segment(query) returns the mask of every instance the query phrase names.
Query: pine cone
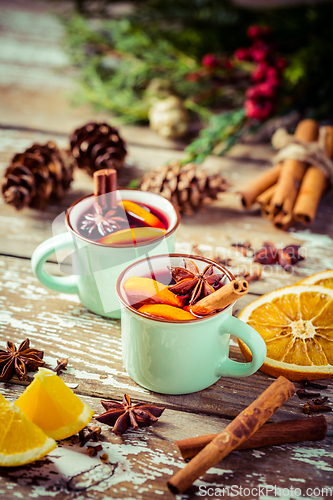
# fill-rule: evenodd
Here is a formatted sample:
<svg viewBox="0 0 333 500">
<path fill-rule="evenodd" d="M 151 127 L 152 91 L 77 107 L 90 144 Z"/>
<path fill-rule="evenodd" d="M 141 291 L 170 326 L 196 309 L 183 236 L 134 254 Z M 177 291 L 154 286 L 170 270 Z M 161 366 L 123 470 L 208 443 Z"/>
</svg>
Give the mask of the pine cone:
<svg viewBox="0 0 333 500">
<path fill-rule="evenodd" d="M 193 213 L 194 210 L 198 209 L 211 200 L 217 198 L 217 194 L 226 190 L 228 186 L 227 182 L 218 174 L 209 175 L 206 171 L 200 168 L 197 164 L 189 163 L 183 166 L 177 161 L 172 161 L 167 165 L 156 169 L 146 174 L 141 181 L 140 189 L 143 191 L 148 191 L 160 194 L 173 203 L 179 210 L 189 214 Z"/>
<path fill-rule="evenodd" d="M 61 199 L 70 185 L 73 179 L 73 166 L 64 152 L 59 150 L 54 142 L 49 141 L 45 145 L 34 144 L 24 152 L 16 154 L 12 159 L 10 166 L 6 169 L 2 184 L 2 191 L 5 202 L 14 206 L 19 210 L 28 206 L 40 209 L 44 209 L 50 201 L 57 201 Z"/>
<path fill-rule="evenodd" d="M 95 171 L 106 168 L 113 168 L 119 171 L 124 163 L 124 159 L 127 153 L 125 147 L 125 143 L 116 129 L 105 123 L 94 123 L 92 122 L 74 131 L 70 138 L 70 144 L 71 150 L 79 168 L 83 168 L 92 176 Z"/>
</svg>

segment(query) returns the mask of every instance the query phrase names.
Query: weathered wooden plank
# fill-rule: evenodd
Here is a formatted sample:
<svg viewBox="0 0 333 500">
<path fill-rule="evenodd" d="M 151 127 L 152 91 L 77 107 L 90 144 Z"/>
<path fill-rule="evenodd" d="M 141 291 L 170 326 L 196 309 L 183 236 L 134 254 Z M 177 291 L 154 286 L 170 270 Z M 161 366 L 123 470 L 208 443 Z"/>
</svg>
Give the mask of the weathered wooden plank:
<svg viewBox="0 0 333 500">
<path fill-rule="evenodd" d="M 175 409 L 219 415 L 228 418 L 234 417 L 272 382 L 271 378 L 260 372 L 244 379 L 222 378 L 208 389 L 194 394 L 181 396 L 161 395 L 145 390 L 130 379 L 123 367 L 121 356 L 121 337 L 120 322 L 108 319 L 92 314 L 83 307 L 76 296 L 56 293 L 45 289 L 32 274 L 29 261 L 21 259 L 2 258 L 0 267 L 1 285 L 0 303 L 2 308 L 1 317 L 1 345 L 5 347 L 5 340 L 9 339 L 17 343 L 21 342 L 24 338 L 29 337 L 33 346 L 45 351 L 45 360 L 49 366 L 54 367 L 59 357 L 70 357 L 70 367 L 64 375 L 66 382 L 78 383 L 77 393 L 108 398 L 121 397 L 124 392 L 129 393 L 136 400 L 154 401 Z M 300 416 L 302 403 L 295 395 L 280 411 L 280 416 Z M 230 351 L 232 358 L 239 360 L 243 359 L 236 343 L 232 340 Z M 241 308 L 255 297 L 247 295 L 237 306 Z M 330 380 L 328 395 L 333 391 L 333 380 Z M 49 270 L 55 265 L 49 264 Z"/>
<path fill-rule="evenodd" d="M 1 498 L 8 500 L 14 497 L 33 498 L 43 498 L 52 497 L 57 499 L 80 498 L 98 499 L 103 498 L 135 498 L 142 500 L 156 498 L 158 494 L 168 499 L 174 498 L 167 489 L 166 482 L 184 463 L 173 441 L 197 435 L 219 432 L 228 424 L 227 420 L 218 417 L 194 414 L 166 409 L 157 423 L 150 427 L 127 432 L 121 437 L 116 437 L 108 426 L 102 425 L 102 450 L 95 459 L 86 455 L 86 447 L 82 448 L 68 440 L 61 441 L 58 447 L 42 460 L 17 468 L 0 468 L 0 488 Z M 324 441 L 310 442 L 234 452 L 210 470 L 190 488 L 182 498 L 212 497 L 212 491 L 219 497 L 217 488 L 251 488 L 253 492 L 250 498 L 257 498 L 254 488 L 263 487 L 291 490 L 300 487 L 304 496 L 308 488 L 333 487 L 331 454 L 333 441 L 329 436 Z M 0 388 L 2 394 L 9 400 L 13 401 L 23 392 L 23 386 L 8 385 Z M 103 411 L 98 398 L 83 396 L 79 396 L 98 414 Z M 107 463 L 102 463 L 99 456 L 105 452 L 109 457 Z M 263 488 L 261 497 L 272 492 Z M 239 490 L 238 499 L 243 496 Z M 92 424 L 98 423 L 93 419 Z M 320 499 L 325 496 L 317 495 Z"/>
</svg>

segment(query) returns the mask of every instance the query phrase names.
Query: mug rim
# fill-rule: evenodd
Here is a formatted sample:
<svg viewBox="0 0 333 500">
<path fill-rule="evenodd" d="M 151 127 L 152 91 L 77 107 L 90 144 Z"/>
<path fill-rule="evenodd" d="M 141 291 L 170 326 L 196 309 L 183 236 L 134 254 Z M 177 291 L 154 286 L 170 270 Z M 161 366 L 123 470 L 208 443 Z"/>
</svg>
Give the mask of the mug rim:
<svg viewBox="0 0 333 500">
<path fill-rule="evenodd" d="M 165 238 L 169 236 L 176 231 L 180 223 L 180 215 L 179 211 L 175 205 L 169 200 L 157 193 L 151 193 L 148 191 L 142 191 L 142 193 L 147 193 L 155 195 L 160 197 L 171 205 L 176 215 L 177 220 L 173 228 L 167 230 L 165 234 L 147 241 L 138 243 L 133 246 L 133 243 L 127 244 L 107 244 L 101 243 L 97 241 L 92 240 L 82 235 L 74 229 L 70 221 L 70 213 L 71 209 L 75 207 L 79 203 L 85 199 L 94 196 L 94 193 L 89 194 L 84 196 L 73 202 L 70 206 L 66 211 L 66 218 L 65 220 L 67 228 L 77 237 L 82 240 L 88 243 L 105 248 L 129 248 L 145 246 L 152 244 L 152 242 L 156 242 L 161 241 Z M 140 190 L 128 188 L 120 188 L 116 191 L 131 191 L 136 192 Z"/>
<path fill-rule="evenodd" d="M 121 282 L 126 272 L 132 267 L 147 260 L 147 258 L 143 258 L 127 266 L 119 275 L 116 282 L 116 293 L 119 301 L 130 311 L 143 318 L 158 322 L 173 324 L 189 324 L 196 323 L 199 321 L 206 321 L 220 314 L 227 312 L 235 303 L 235 301 L 230 304 L 227 308 L 204 317 L 188 320 L 170 320 L 165 318 L 153 317 L 145 313 L 139 311 L 125 301 L 121 292 Z M 212 264 L 224 273 L 230 281 L 234 280 L 235 278 L 231 272 L 225 267 L 207 258 L 190 254 L 174 253 L 168 254 L 160 254 L 149 257 L 149 259 L 154 259 L 162 257 L 179 257 L 199 260 L 209 264 Z"/>
</svg>

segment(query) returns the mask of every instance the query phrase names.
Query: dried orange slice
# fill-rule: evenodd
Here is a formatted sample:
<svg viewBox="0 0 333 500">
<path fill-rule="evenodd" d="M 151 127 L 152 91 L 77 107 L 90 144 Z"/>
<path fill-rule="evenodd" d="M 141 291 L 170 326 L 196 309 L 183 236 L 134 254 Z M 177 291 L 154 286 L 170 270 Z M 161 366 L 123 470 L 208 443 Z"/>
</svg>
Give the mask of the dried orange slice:
<svg viewBox="0 0 333 500">
<path fill-rule="evenodd" d="M 28 419 L 26 415 L 19 410 L 15 404 L 7 402 L 0 394 L 0 427 L 1 431 L 0 440 L 0 466 L 6 467 L 23 465 L 39 459 L 43 457 L 57 446 L 56 442 L 48 436 L 32 422 Z"/>
<path fill-rule="evenodd" d="M 313 285 L 324 286 L 324 287 L 333 289 L 333 270 L 325 270 L 327 271 L 320 272 L 313 275 L 303 280 L 296 284 L 309 285 Z"/>
<path fill-rule="evenodd" d="M 24 412 L 30 420 L 43 430 L 46 434 L 54 439 L 59 440 L 64 439 L 76 433 L 86 426 L 91 419 L 94 412 L 89 406 L 83 403 L 63 381 L 56 373 L 45 368 L 39 368 L 38 372 L 34 377 L 33 381 L 18 399 L 15 403 L 20 410 Z"/>
<path fill-rule="evenodd" d="M 293 381 L 308 379 L 328 378 L 333 376 L 333 289 L 312 285 L 296 285 L 279 289 L 262 296 L 244 308 L 238 317 L 253 327 L 264 339 L 267 349 L 267 356 L 260 370 L 275 377 L 282 375 Z M 250 351 L 244 343 L 238 340 L 241 351 L 247 360 L 251 359 Z"/>
</svg>

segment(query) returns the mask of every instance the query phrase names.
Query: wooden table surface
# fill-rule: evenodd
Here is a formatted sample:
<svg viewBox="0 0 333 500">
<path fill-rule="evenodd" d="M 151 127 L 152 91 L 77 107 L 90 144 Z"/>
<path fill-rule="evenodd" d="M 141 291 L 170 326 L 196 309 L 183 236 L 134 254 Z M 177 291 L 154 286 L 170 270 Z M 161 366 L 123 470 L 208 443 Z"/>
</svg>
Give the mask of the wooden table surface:
<svg viewBox="0 0 333 500">
<path fill-rule="evenodd" d="M 53 368 L 60 357 L 69 357 L 69 368 L 61 376 L 81 399 L 89 404 L 97 414 L 102 412 L 100 398 L 120 400 L 125 392 L 136 402 L 143 401 L 164 405 L 166 409 L 159 421 L 151 427 L 127 432 L 121 437 L 116 436 L 103 424 L 103 452 L 110 456 L 107 463 L 87 455 L 86 449 L 65 440 L 45 458 L 30 465 L 14 468 L 0 468 L 0 494 L 3 499 L 25 498 L 86 499 L 131 498 L 146 499 L 175 496 L 167 490 L 166 481 L 184 464 L 174 440 L 220 431 L 274 380 L 261 372 L 244 379 L 222 378 L 210 388 L 194 394 L 181 396 L 160 395 L 143 389 L 130 379 L 122 366 L 120 322 L 97 316 L 85 309 L 76 296 L 57 293 L 44 288 L 31 273 L 30 258 L 37 245 L 52 235 L 52 221 L 75 200 L 92 191 L 92 179 L 77 169 L 72 187 L 60 204 L 50 206 L 43 212 L 27 209 L 18 212 L 0 202 L 0 305 L 0 347 L 4 348 L 7 340 L 18 343 L 28 337 L 33 347 L 44 350 L 46 364 Z M 54 70 L 67 61 L 59 45 L 62 33 L 60 23 L 49 14 L 47 2 L 1 1 L 0 38 L 0 169 L 6 168 L 14 152 L 22 151 L 33 143 L 51 139 L 66 148 L 69 134 L 75 127 L 90 121 L 107 118 L 86 106 L 74 109 L 69 104 L 68 93 L 73 91 L 74 82 Z M 258 296 L 276 288 L 292 284 L 313 273 L 333 267 L 333 202 L 331 194 L 322 199 L 316 222 L 307 229 L 297 228 L 288 233 L 277 231 L 255 211 L 243 212 L 235 192 L 254 175 L 268 167 L 272 152 L 268 145 L 243 145 L 236 146 L 225 158 L 208 157 L 205 165 L 220 170 L 233 185 L 232 190 L 204 212 L 191 216 L 183 216 L 176 243 L 177 250 L 190 253 L 197 244 L 206 256 L 221 252 L 233 243 L 248 240 L 256 249 L 268 238 L 281 246 L 292 242 L 302 244 L 308 258 L 295 266 L 293 273 L 286 273 L 281 268 L 265 269 L 262 280 L 251 283 L 249 294 L 238 303 L 235 313 Z M 234 452 L 209 471 L 179 498 L 218 498 L 218 488 L 233 488 L 234 498 L 328 498 L 333 489 L 333 415 L 326 413 L 330 434 L 325 440 Z M 120 129 L 128 144 L 128 164 L 119 179 L 123 186 L 132 178 L 171 159 L 183 157 L 183 143 L 164 140 L 146 128 L 126 127 Z M 301 417 L 303 402 L 294 395 L 269 421 Z M 25 385 L 15 377 L 10 382 L 0 384 L 1 393 L 12 402 L 23 392 Z M 234 338 L 229 349 L 232 359 L 243 360 Z M 62 274 L 54 258 L 47 265 L 49 273 Z M 333 399 L 333 380 L 323 394 Z M 63 225 L 57 224 L 53 231 L 64 231 Z"/>
</svg>

